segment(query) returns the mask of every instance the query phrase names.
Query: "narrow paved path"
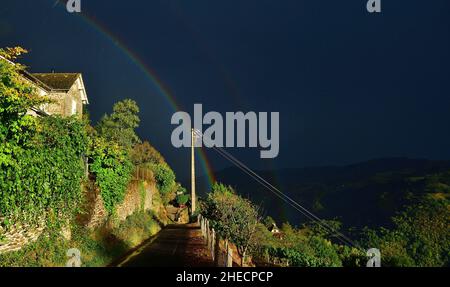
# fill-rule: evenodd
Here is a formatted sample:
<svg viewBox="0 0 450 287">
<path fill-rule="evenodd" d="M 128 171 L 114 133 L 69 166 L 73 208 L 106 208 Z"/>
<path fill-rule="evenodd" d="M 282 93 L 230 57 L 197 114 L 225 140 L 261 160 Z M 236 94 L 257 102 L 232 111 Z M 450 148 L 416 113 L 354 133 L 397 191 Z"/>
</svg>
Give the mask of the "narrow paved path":
<svg viewBox="0 0 450 287">
<path fill-rule="evenodd" d="M 119 266 L 128 267 L 206 267 L 213 266 L 212 258 L 204 243 L 200 228 L 197 224 L 185 224 L 183 225 L 170 225 L 158 233 L 155 238 L 145 245 L 140 248 L 119 264 Z"/>
</svg>

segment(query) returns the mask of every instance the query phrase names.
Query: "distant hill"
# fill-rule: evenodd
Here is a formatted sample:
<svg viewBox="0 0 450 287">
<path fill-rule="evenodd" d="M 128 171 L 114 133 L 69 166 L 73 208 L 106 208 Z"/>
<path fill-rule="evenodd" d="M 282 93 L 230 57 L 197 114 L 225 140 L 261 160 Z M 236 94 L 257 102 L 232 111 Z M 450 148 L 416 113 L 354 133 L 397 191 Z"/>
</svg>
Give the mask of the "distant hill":
<svg viewBox="0 0 450 287">
<path fill-rule="evenodd" d="M 381 226 L 389 227 L 391 216 L 412 200 L 425 194 L 443 194 L 447 197 L 450 190 L 450 161 L 436 161 L 421 159 L 395 158 L 385 158 L 344 166 L 334 166 L 303 168 L 291 168 L 274 171 L 256 171 L 260 175 L 298 202 L 324 219 L 336 218 L 342 221 L 346 227 Z M 294 225 L 300 225 L 306 219 L 300 213 L 285 203 L 237 168 L 229 168 L 216 173 L 217 180 L 235 188 L 239 194 L 249 198 L 254 202 L 262 205 L 266 214 L 271 216 L 279 223 L 287 221 Z M 198 180 L 197 185 L 199 196 L 205 195 L 207 191 L 205 186 L 201 184 L 204 180 Z M 190 186 L 188 181 L 185 186 Z"/>
</svg>

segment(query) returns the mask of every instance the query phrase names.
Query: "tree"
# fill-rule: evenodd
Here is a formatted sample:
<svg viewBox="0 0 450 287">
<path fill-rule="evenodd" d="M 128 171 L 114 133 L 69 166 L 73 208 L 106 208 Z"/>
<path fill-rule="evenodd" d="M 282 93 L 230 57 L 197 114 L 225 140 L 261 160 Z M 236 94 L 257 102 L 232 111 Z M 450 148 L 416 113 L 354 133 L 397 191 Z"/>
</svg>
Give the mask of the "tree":
<svg viewBox="0 0 450 287">
<path fill-rule="evenodd" d="M 340 221 L 336 220 L 320 220 L 320 222 L 314 221 L 316 222 L 309 222 L 303 225 L 313 233 L 313 234 L 326 238 L 332 238 L 336 236 L 336 233 L 340 231 L 342 224 Z"/>
<path fill-rule="evenodd" d="M 268 229 L 271 229 L 275 223 L 276 226 L 276 223 L 274 219 L 272 217 L 269 216 L 265 217 L 265 218 L 263 222 L 264 226 Z"/>
<path fill-rule="evenodd" d="M 158 164 L 154 165 L 151 165 L 151 168 L 154 173 L 155 178 L 157 186 L 159 190 L 162 194 L 166 194 L 172 191 L 175 191 L 175 178 L 176 178 L 174 173 L 168 165 L 162 164 Z"/>
<path fill-rule="evenodd" d="M 167 204 L 176 198 L 176 193 L 178 188 L 175 181 L 176 177 L 174 172 L 168 165 L 164 163 L 165 164 L 150 164 L 146 165 L 153 173 L 156 183 L 158 189 L 162 196 L 163 202 L 165 204 Z"/>
<path fill-rule="evenodd" d="M 148 141 L 144 141 L 143 143 L 139 143 L 134 146 L 132 151 L 131 152 L 130 156 L 132 161 L 134 165 L 139 166 L 147 163 L 158 164 L 163 164 L 165 163 L 165 159 L 163 157 Z"/>
<path fill-rule="evenodd" d="M 8 60 L 14 60 L 20 55 L 27 52 L 21 48 L 7 48 L 6 50 L 0 49 L 0 55 L 4 59 L 0 58 L 0 140 L 3 144 L 0 147 L 0 154 L 3 152 L 10 153 L 13 144 L 17 144 L 23 146 L 27 144 L 28 140 L 33 135 L 35 128 L 35 118 L 26 114 L 32 107 L 36 107 L 50 101 L 47 98 L 39 96 L 31 85 L 20 75 L 24 71 L 24 66 L 10 62 Z M 0 155 L 0 165 L 2 157 Z"/>
<path fill-rule="evenodd" d="M 397 230 L 407 242 L 406 248 L 408 253 L 414 260 L 416 265 L 425 267 L 438 266 L 448 266 L 450 263 L 449 259 L 450 253 L 450 211 L 447 199 L 443 201 L 439 200 L 425 198 L 413 206 L 408 207 L 403 213 L 398 216 L 393 218 Z"/>
<path fill-rule="evenodd" d="M 130 99 L 126 99 L 116 103 L 113 108 L 113 113 L 109 115 L 104 115 L 98 124 L 97 129 L 100 136 L 104 137 L 107 141 L 111 141 L 115 142 L 128 151 L 130 151 L 133 145 L 141 141 L 134 130 L 139 126 L 140 120 L 138 115 L 139 111 L 139 107 L 135 101 Z"/>
<path fill-rule="evenodd" d="M 447 200 L 437 200 L 430 198 L 424 198 L 406 208 L 400 215 L 393 218 L 394 225 L 394 229 L 388 229 L 382 228 L 377 231 L 366 229 L 363 241 L 369 247 L 375 247 L 381 250 L 382 254 L 382 261 L 384 266 L 397 266 L 401 267 L 412 266 L 429 267 L 446 266 L 450 266 L 450 231 L 448 227 L 450 224 L 450 212 Z"/>
<path fill-rule="evenodd" d="M 255 233 L 257 232 L 257 227 L 260 221 L 258 208 L 252 204 L 249 200 L 243 198 L 236 194 L 232 188 L 219 183 L 215 183 L 212 188 L 212 192 L 208 194 L 207 200 L 203 203 L 202 212 L 205 217 L 211 220 L 212 225 L 216 232 L 223 238 L 231 241 L 238 247 L 238 253 L 241 255 L 243 263 L 248 252 L 254 250 L 257 244 Z"/>
</svg>

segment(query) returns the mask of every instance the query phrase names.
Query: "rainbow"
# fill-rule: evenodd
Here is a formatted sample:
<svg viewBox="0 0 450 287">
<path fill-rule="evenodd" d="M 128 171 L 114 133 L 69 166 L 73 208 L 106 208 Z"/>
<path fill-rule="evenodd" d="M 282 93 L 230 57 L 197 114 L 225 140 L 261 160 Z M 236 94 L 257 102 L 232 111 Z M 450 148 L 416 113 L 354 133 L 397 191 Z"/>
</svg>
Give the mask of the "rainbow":
<svg viewBox="0 0 450 287">
<path fill-rule="evenodd" d="M 150 67 L 135 53 L 128 48 L 123 42 L 104 26 L 92 17 L 84 13 L 78 13 L 79 18 L 111 42 L 135 65 L 143 72 L 148 80 L 156 87 L 158 92 L 166 101 L 171 109 L 175 112 L 181 110 L 174 97 L 167 86 L 162 81 L 157 75 L 156 71 Z M 200 149 L 199 156 L 201 166 L 207 176 L 208 188 L 210 188 L 215 181 L 214 174 L 205 152 L 204 149 Z M 63 6 L 64 12 L 66 12 L 65 4 L 58 2 L 59 6 Z"/>
</svg>

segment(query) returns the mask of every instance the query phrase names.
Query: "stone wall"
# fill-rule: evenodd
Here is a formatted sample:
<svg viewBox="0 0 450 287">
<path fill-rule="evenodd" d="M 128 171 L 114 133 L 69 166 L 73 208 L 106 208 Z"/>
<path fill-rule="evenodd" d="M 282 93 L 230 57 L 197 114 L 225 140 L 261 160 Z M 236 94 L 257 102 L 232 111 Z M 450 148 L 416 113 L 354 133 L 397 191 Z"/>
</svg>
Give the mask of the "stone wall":
<svg viewBox="0 0 450 287">
<path fill-rule="evenodd" d="M 136 211 L 142 210 L 151 210 L 153 207 L 153 196 L 156 192 L 156 185 L 153 183 L 143 182 L 143 186 L 141 187 L 141 183 L 136 181 L 132 181 L 129 186 L 123 202 L 117 206 L 116 213 L 118 221 L 124 221 L 128 216 L 132 214 Z M 141 188 L 143 188 L 144 195 L 141 191 Z"/>
<path fill-rule="evenodd" d="M 144 182 L 142 193 L 140 187 L 141 183 L 137 181 L 131 181 L 127 189 L 125 197 L 123 202 L 117 206 L 116 213 L 116 218 L 120 221 L 125 220 L 128 216 L 141 209 L 148 210 L 161 207 L 153 205 L 154 196 L 157 192 L 156 185 L 154 182 Z M 45 222 L 43 219 L 40 223 L 33 226 L 26 224 L 16 224 L 6 230 L 0 226 L 0 254 L 2 253 L 20 250 L 24 246 L 37 240 L 45 228 Z M 108 214 L 104 207 L 103 201 L 99 190 L 92 181 L 88 185 L 84 187 L 85 193 L 85 207 L 86 213 L 79 216 L 78 221 L 82 224 L 91 229 L 98 227 L 106 223 L 108 218 Z M 70 240 L 71 236 L 69 225 L 65 225 L 61 231 L 61 236 L 67 240 Z"/>
<path fill-rule="evenodd" d="M 3 253 L 20 250 L 24 246 L 37 240 L 42 233 L 45 227 L 44 222 L 39 223 L 34 226 L 31 226 L 27 224 L 22 225 L 18 224 L 14 225 L 6 230 L 0 226 L 0 254 Z"/>
<path fill-rule="evenodd" d="M 45 105 L 44 109 L 48 114 L 53 115 L 57 114 L 58 115 L 64 115 L 64 102 L 66 95 L 66 93 L 62 92 L 58 93 L 51 93 L 46 96 L 53 101 L 52 103 L 48 104 Z"/>
<path fill-rule="evenodd" d="M 101 225 L 106 221 L 108 213 L 104 207 L 104 204 L 100 192 L 100 190 L 91 180 L 85 188 L 85 201 L 86 207 L 85 205 L 83 209 L 85 213 L 81 215 L 79 219 L 79 223 L 91 229 L 95 228 Z"/>
<path fill-rule="evenodd" d="M 62 92 L 51 92 L 45 95 L 54 102 L 48 104 L 42 105 L 44 111 L 51 115 L 60 115 L 66 117 L 73 116 L 73 106 L 75 103 L 75 112 L 78 118 L 81 118 L 83 113 L 83 104 L 80 92 L 76 84 L 74 84 L 69 91 L 65 92 L 61 91 Z"/>
<path fill-rule="evenodd" d="M 67 116 L 71 116 L 72 114 L 72 104 L 73 99 L 76 106 L 75 111 L 78 117 L 81 118 L 83 113 L 83 106 L 80 92 L 76 84 L 74 84 L 68 92 L 64 98 L 64 104 L 63 102 L 64 110 L 64 115 Z"/>
<path fill-rule="evenodd" d="M 116 207 L 115 219 L 122 221 L 135 212 L 141 210 L 154 210 L 153 202 L 154 196 L 157 193 L 156 184 L 153 182 L 144 181 L 143 185 L 143 194 L 141 191 L 140 182 L 134 180 L 129 183 L 123 202 Z M 88 205 L 85 209 L 89 211 L 82 223 L 89 228 L 95 228 L 105 223 L 108 219 L 108 215 L 104 207 L 103 201 L 101 197 L 99 189 L 92 184 L 89 188 L 86 196 Z"/>
</svg>

